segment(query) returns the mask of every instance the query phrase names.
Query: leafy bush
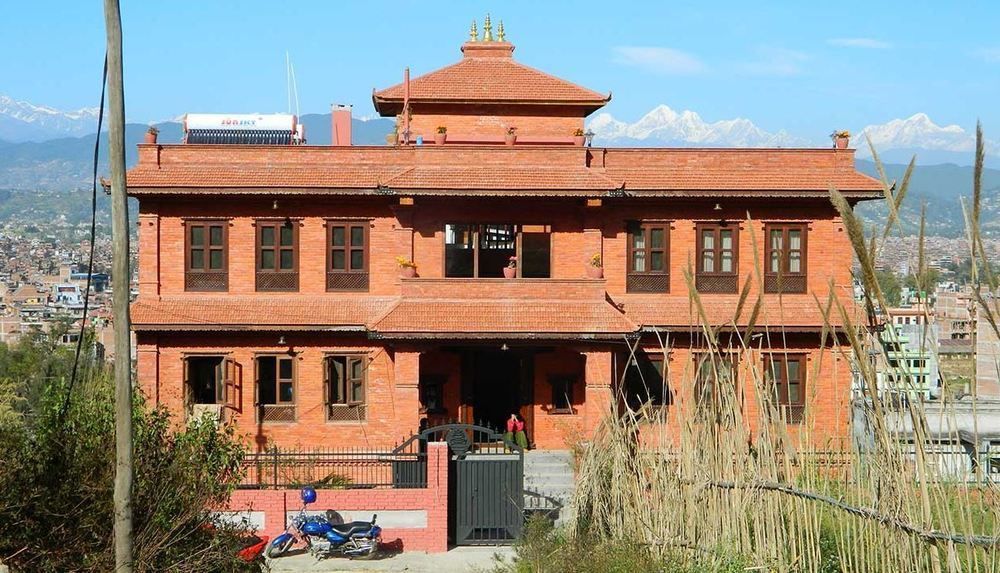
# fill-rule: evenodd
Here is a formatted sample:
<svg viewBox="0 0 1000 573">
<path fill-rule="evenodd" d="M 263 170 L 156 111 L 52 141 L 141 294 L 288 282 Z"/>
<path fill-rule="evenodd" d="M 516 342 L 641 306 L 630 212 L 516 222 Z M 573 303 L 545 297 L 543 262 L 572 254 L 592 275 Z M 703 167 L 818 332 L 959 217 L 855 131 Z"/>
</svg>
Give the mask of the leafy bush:
<svg viewBox="0 0 1000 573">
<path fill-rule="evenodd" d="M 27 339 L 16 347 L 0 349 L 0 411 L 6 403 L 8 415 L 0 416 L 0 447 L 5 454 L 0 476 L 0 558 L 15 571 L 110 571 L 114 569 L 113 540 L 113 486 L 115 463 L 113 385 L 109 369 L 87 360 L 65 415 L 61 414 L 67 390 L 66 375 L 71 367 L 72 353 L 41 334 Z M 243 450 L 231 429 L 220 430 L 209 420 L 197 420 L 180 429 L 163 409 L 147 407 L 138 394 L 133 407 L 135 476 L 133 504 L 135 571 L 238 571 L 242 565 L 234 559 L 244 533 L 243 528 L 213 524 L 210 508 L 224 506 L 238 479 Z"/>
</svg>

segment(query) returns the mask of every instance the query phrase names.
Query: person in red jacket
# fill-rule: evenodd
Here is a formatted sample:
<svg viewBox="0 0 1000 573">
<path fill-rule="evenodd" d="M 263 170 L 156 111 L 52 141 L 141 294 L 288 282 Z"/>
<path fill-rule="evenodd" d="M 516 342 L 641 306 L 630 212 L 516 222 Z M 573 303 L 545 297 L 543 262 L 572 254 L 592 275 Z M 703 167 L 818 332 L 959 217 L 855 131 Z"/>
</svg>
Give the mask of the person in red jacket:
<svg viewBox="0 0 1000 573">
<path fill-rule="evenodd" d="M 524 449 L 528 449 L 528 444 L 525 431 L 525 423 L 519 416 L 517 413 L 512 413 L 510 417 L 507 421 L 507 431 L 503 438 L 516 444 Z"/>
</svg>

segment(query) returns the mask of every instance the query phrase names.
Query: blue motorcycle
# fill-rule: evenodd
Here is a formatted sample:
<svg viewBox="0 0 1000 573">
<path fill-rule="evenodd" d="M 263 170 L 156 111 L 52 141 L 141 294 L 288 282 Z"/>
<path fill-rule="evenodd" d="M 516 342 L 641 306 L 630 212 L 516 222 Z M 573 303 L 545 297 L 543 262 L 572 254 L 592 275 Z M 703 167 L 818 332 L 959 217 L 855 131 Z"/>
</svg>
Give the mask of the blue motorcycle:
<svg viewBox="0 0 1000 573">
<path fill-rule="evenodd" d="M 355 558 L 370 558 L 376 554 L 380 542 L 381 528 L 375 524 L 377 515 L 373 515 L 371 522 L 359 521 L 340 524 L 331 523 L 325 516 L 310 516 L 305 513 L 308 505 L 316 501 L 316 490 L 307 486 L 301 490 L 300 495 L 303 502 L 302 508 L 283 534 L 279 535 L 268 545 L 265 555 L 270 558 L 281 556 L 298 543 L 303 543 L 308 551 L 318 559 L 339 555 Z"/>
</svg>

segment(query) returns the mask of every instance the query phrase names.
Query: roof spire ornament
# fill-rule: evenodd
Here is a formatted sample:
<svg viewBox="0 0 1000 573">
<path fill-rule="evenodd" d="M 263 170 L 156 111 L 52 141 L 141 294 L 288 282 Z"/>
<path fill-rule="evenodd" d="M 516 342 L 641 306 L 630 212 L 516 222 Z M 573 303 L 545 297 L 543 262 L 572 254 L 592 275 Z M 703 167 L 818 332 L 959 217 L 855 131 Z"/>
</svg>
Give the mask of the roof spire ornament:
<svg viewBox="0 0 1000 573">
<path fill-rule="evenodd" d="M 478 35 L 477 24 L 476 20 L 473 20 L 470 29 L 469 34 L 470 38 L 469 41 L 474 42 L 478 41 Z"/>
<path fill-rule="evenodd" d="M 484 28 L 483 41 L 489 42 L 493 41 L 492 26 L 489 13 L 487 14 L 484 21 Z"/>
<path fill-rule="evenodd" d="M 500 42 L 504 42 L 506 41 L 503 21 L 502 20 L 499 22 L 498 33 L 498 41 Z"/>
</svg>

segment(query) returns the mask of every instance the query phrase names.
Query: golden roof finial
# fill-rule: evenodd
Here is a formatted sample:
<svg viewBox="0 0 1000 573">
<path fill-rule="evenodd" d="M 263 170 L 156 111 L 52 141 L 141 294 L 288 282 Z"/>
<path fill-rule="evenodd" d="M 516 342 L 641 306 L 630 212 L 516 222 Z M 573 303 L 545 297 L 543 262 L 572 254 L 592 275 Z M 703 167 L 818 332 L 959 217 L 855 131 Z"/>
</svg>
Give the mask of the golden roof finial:
<svg viewBox="0 0 1000 573">
<path fill-rule="evenodd" d="M 487 14 L 484 21 L 484 28 L 483 41 L 493 41 L 492 26 L 489 13 Z"/>
<path fill-rule="evenodd" d="M 499 22 L 498 33 L 498 41 L 502 42 L 506 41 L 503 21 L 502 20 Z"/>
<path fill-rule="evenodd" d="M 469 34 L 470 38 L 469 41 L 474 42 L 478 41 L 478 37 L 477 22 L 473 19 L 470 29 Z"/>
</svg>

